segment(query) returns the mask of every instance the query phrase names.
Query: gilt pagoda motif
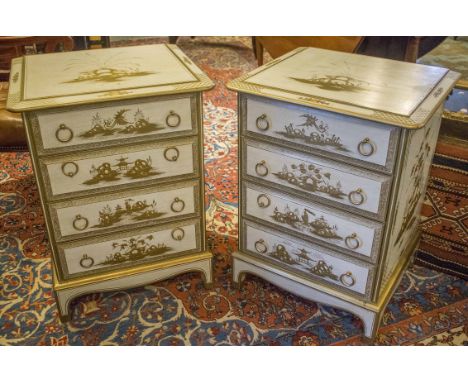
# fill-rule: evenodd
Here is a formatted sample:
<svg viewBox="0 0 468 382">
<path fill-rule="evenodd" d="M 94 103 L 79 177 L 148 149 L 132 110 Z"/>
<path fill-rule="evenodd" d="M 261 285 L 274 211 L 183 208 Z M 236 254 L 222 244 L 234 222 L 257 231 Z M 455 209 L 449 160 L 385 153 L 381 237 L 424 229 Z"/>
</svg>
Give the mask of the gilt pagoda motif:
<svg viewBox="0 0 468 382">
<path fill-rule="evenodd" d="M 98 112 L 94 115 L 91 122 L 92 128 L 79 135 L 84 138 L 91 138 L 100 135 L 105 136 L 114 135 L 115 133 L 126 134 L 143 134 L 164 129 L 164 127 L 156 123 L 151 123 L 141 110 L 139 108 L 133 115 L 133 120 L 129 121 L 126 114 L 131 110 L 129 109 L 120 109 L 110 118 L 103 118 Z"/>
<path fill-rule="evenodd" d="M 273 174 L 282 180 L 284 180 L 293 185 L 305 190 L 312 192 L 319 192 L 327 194 L 333 198 L 342 199 L 346 194 L 341 191 L 341 182 L 339 181 L 335 184 L 331 184 L 331 174 L 328 172 L 323 173 L 321 168 L 312 164 L 302 163 L 290 165 L 289 169 L 287 165 L 283 165 L 282 171 Z"/>
<path fill-rule="evenodd" d="M 337 234 L 337 225 L 330 225 L 323 216 L 317 217 L 315 213 L 305 208 L 301 214 L 298 208 L 293 211 L 287 204 L 282 213 L 276 206 L 271 217 L 277 222 L 288 225 L 297 230 L 304 232 L 311 233 L 326 239 L 337 239 L 342 240 L 343 238 Z"/>
<path fill-rule="evenodd" d="M 166 214 L 165 212 L 159 212 L 156 207 L 157 203 L 154 199 L 150 205 L 146 200 L 134 202 L 133 199 L 126 199 L 123 208 L 119 203 L 113 208 L 107 205 L 99 211 L 99 223 L 93 226 L 100 228 L 109 227 L 119 222 L 126 217 L 138 221 L 158 218 Z"/>
<path fill-rule="evenodd" d="M 151 156 L 144 160 L 142 159 L 138 159 L 133 162 L 129 161 L 127 157 L 122 157 L 117 159 L 115 164 L 111 165 L 109 162 L 105 162 L 98 166 L 92 165 L 90 171 L 92 178 L 82 183 L 89 185 L 96 184 L 102 182 L 110 182 L 120 180 L 121 176 L 128 177 L 133 179 L 144 178 L 151 176 L 162 174 L 162 172 L 155 171 L 155 170 L 152 166 L 152 161 Z"/>
<path fill-rule="evenodd" d="M 299 249 L 296 253 L 290 254 L 283 244 L 276 244 L 272 252 L 268 253 L 269 256 L 288 265 L 294 265 L 304 269 L 317 276 L 324 278 L 329 278 L 335 281 L 340 281 L 340 277 L 333 272 L 333 267 L 322 260 L 315 261 L 308 256 L 308 251 L 304 249 Z"/>
<path fill-rule="evenodd" d="M 328 128 L 328 124 L 314 116 L 310 114 L 304 114 L 300 116 L 305 119 L 303 123 L 295 126 L 291 123 L 284 126 L 284 131 L 278 131 L 275 133 L 282 135 L 287 138 L 304 141 L 304 143 L 317 146 L 330 146 L 340 151 L 349 151 L 341 141 L 341 138 L 334 134 L 330 135 Z"/>
</svg>

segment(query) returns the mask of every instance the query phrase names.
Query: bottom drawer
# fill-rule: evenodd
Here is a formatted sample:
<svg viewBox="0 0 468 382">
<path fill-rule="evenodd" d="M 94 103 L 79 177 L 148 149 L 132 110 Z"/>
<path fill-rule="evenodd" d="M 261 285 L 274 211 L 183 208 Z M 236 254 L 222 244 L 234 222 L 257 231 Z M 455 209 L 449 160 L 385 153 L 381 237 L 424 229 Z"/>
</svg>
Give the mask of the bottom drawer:
<svg viewBox="0 0 468 382">
<path fill-rule="evenodd" d="M 310 243 L 306 243 L 301 240 L 289 237 L 284 234 L 249 221 L 244 220 L 242 238 L 240 243 L 242 252 L 253 254 L 269 260 L 287 271 L 291 271 L 323 284 L 331 285 L 347 292 L 353 292 L 362 297 L 370 298 L 372 284 L 375 267 L 356 260 L 346 259 L 342 255 Z"/>
<path fill-rule="evenodd" d="M 91 239 L 57 244 L 61 268 L 66 279 L 118 268 L 127 268 L 144 263 L 160 261 L 160 260 L 201 251 L 201 242 L 200 221 L 196 219 L 162 226 L 136 230 Z"/>
</svg>

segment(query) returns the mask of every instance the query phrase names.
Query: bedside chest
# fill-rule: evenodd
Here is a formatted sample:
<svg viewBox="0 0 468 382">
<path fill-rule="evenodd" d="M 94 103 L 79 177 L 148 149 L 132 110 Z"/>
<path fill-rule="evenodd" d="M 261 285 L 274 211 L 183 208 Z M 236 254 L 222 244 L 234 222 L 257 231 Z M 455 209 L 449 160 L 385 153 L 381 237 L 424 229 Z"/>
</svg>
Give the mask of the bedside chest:
<svg viewBox="0 0 468 382">
<path fill-rule="evenodd" d="M 212 255 L 206 251 L 205 239 L 203 156 L 202 92 L 214 85 L 199 68 L 174 45 L 150 45 L 143 46 L 29 56 L 13 60 L 7 106 L 9 110 L 23 113 L 34 170 L 39 190 L 53 257 L 54 286 L 61 318 L 67 318 L 70 300 L 85 293 L 138 286 L 188 271 L 201 272 L 207 285 L 212 281 Z"/>
<path fill-rule="evenodd" d="M 247 273 L 255 274 L 297 295 L 352 312 L 363 320 L 365 337 L 374 337 L 385 308 L 417 246 L 419 237 L 418 222 L 431 160 L 437 139 L 443 104 L 459 75 L 444 69 L 312 48 L 299 48 L 231 82 L 228 88 L 238 91 L 240 142 L 239 156 L 240 224 L 239 252 L 233 253 L 233 278 L 235 283 L 241 283 Z"/>
</svg>

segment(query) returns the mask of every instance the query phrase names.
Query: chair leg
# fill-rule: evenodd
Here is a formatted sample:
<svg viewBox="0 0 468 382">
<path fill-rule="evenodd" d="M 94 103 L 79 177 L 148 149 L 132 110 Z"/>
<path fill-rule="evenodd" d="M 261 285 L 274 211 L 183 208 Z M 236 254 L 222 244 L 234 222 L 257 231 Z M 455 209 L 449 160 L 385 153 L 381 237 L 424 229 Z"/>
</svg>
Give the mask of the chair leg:
<svg viewBox="0 0 468 382">
<path fill-rule="evenodd" d="M 254 58 L 257 59 L 256 41 L 256 38 L 257 37 L 253 36 L 251 38 L 252 47 L 254 55 Z"/>
<path fill-rule="evenodd" d="M 259 66 L 263 65 L 264 51 L 263 45 L 256 39 L 255 40 L 255 47 L 254 52 L 256 52 L 256 56 L 258 65 Z"/>
</svg>

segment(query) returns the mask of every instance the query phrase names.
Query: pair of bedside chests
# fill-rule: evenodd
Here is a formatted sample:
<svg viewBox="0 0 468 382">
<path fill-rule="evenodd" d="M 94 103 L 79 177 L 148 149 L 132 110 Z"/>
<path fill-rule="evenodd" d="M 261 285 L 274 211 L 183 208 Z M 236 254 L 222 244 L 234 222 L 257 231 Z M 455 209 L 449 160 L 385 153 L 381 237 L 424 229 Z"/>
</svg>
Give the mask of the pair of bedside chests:
<svg viewBox="0 0 468 382">
<path fill-rule="evenodd" d="M 227 87 L 238 92 L 239 130 L 239 251 L 233 254 L 233 284 L 241 283 L 246 274 L 254 274 L 297 295 L 352 312 L 363 320 L 365 337 L 374 337 L 382 314 L 418 243 L 418 219 L 439 128 L 443 103 L 458 78 L 458 74 L 445 69 L 311 48 L 299 48 L 229 83 Z M 71 299 L 87 293 L 134 287 L 190 271 L 200 271 L 207 286 L 212 283 L 212 255 L 206 250 L 204 201 L 202 92 L 213 87 L 211 80 L 175 45 L 149 45 L 143 46 L 27 56 L 13 60 L 7 107 L 23 116 L 53 257 L 54 289 L 61 318 L 67 318 Z"/>
</svg>

